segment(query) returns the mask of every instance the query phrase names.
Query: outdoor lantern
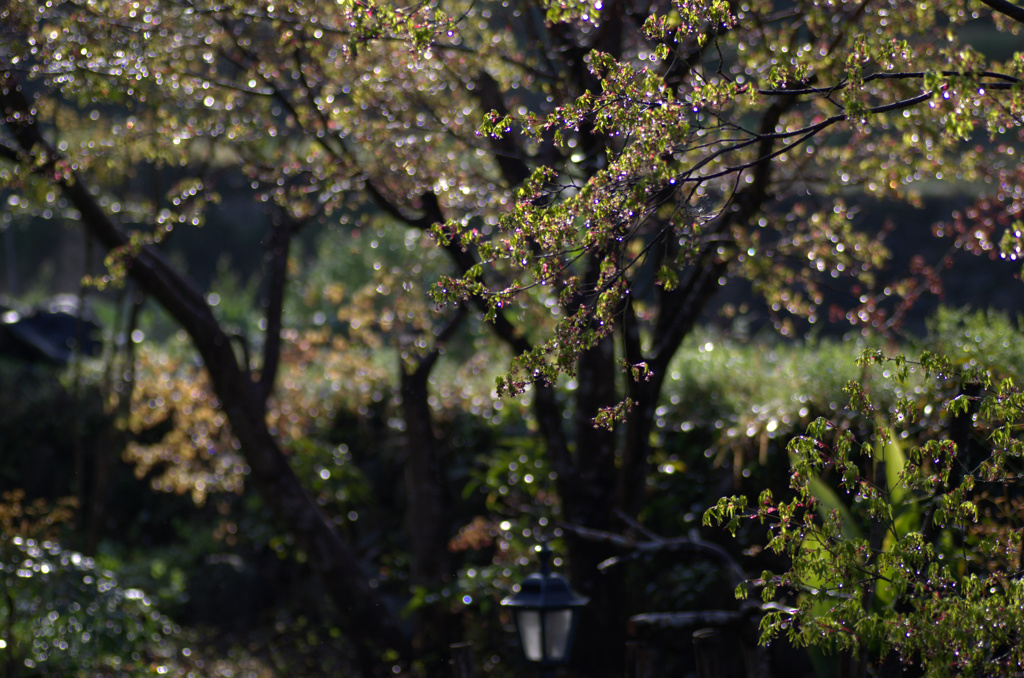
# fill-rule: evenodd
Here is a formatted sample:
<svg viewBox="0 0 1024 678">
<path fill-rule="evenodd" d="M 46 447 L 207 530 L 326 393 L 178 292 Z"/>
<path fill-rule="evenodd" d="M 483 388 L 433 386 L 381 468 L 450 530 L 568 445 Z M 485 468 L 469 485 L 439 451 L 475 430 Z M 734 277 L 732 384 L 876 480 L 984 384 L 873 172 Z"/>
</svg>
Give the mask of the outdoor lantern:
<svg viewBox="0 0 1024 678">
<path fill-rule="evenodd" d="M 504 599 L 501 604 L 513 608 L 522 647 L 527 661 L 549 668 L 568 661 L 571 650 L 578 609 L 587 604 L 588 599 L 575 594 L 564 577 L 551 573 L 548 563 L 551 556 L 551 549 L 544 544 L 537 547 L 541 567 L 540 572 L 527 576 L 520 585 L 519 592 Z"/>
</svg>

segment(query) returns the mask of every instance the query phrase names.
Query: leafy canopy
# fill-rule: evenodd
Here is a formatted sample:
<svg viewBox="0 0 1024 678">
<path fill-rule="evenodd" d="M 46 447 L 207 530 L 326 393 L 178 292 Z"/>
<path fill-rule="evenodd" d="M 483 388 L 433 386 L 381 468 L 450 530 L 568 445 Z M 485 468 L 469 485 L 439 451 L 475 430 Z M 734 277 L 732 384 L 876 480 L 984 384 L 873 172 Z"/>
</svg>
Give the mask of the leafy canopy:
<svg viewBox="0 0 1024 678">
<path fill-rule="evenodd" d="M 1009 48 L 1020 29 L 1021 11 L 1001 2 L 846 3 L 809 1 L 792 3 L 677 2 L 651 5 L 625 15 L 643 26 L 636 39 L 614 54 L 594 49 L 582 59 L 594 82 L 587 90 L 550 110 L 491 115 L 480 132 L 497 140 L 519 135 L 540 146 L 550 144 L 575 161 L 561 169 L 538 167 L 491 238 L 450 221 L 445 228 L 464 246 L 478 246 L 486 263 L 506 275 L 507 285 L 484 281 L 479 271 L 440 284 L 438 299 L 480 296 L 496 311 L 528 289 L 542 289 L 565 310 L 550 340 L 518 360 L 500 387 L 515 393 L 540 374 L 549 380 L 572 370 L 579 355 L 623 324 L 633 308 L 640 318 L 653 317 L 675 290 L 694 290 L 699 276 L 746 278 L 766 301 L 781 332 L 796 333 L 795 317 L 812 323 L 841 318 L 886 332 L 895 330 L 916 298 L 940 291 L 938 272 L 949 262 L 916 256 L 902 275 L 879 276 L 890 254 L 881 237 L 882 225 L 857 223 L 855 203 L 889 199 L 917 204 L 940 192 L 991 192 L 998 197 L 1018 192 L 1016 140 L 1021 125 L 1023 55 Z M 1020 249 L 1019 207 L 989 203 L 979 228 L 960 225 L 961 246 L 1013 258 Z M 598 6 L 571 9 L 581 33 L 609 31 L 615 19 Z M 854 303 L 840 305 L 831 291 L 845 288 Z"/>
</svg>

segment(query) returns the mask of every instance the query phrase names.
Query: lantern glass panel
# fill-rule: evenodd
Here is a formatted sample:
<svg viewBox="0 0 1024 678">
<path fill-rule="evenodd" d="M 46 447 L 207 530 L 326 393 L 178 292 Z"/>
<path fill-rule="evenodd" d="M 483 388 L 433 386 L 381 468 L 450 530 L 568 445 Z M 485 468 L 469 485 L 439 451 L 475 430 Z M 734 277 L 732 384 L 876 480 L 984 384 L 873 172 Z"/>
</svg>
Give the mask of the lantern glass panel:
<svg viewBox="0 0 1024 678">
<path fill-rule="evenodd" d="M 573 610 L 565 609 L 552 611 L 530 610 L 519 610 L 518 615 L 518 625 L 525 656 L 530 662 L 561 662 L 566 661 L 573 620 Z M 541 643 L 543 614 L 543 621 L 544 644 Z"/>
<path fill-rule="evenodd" d="M 546 634 L 547 660 L 561 662 L 566 660 L 573 620 L 573 609 L 549 611 L 546 615 Z"/>
<path fill-rule="evenodd" d="M 533 662 L 540 662 L 543 658 L 543 649 L 541 645 L 541 614 L 539 610 L 519 610 L 517 619 L 521 642 L 527 660 Z"/>
</svg>

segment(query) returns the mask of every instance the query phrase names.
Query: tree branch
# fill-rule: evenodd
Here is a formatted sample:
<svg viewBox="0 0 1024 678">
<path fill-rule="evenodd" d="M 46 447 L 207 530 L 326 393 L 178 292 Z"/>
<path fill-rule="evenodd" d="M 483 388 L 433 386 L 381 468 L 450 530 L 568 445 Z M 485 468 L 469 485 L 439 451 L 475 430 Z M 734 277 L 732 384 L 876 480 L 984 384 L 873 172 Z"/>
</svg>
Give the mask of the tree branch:
<svg viewBox="0 0 1024 678">
<path fill-rule="evenodd" d="M 674 629 L 698 627 L 723 627 L 732 625 L 742 620 L 745 615 L 741 611 L 719 610 L 704 610 L 706 611 L 690 612 L 647 613 L 631 616 L 629 620 L 631 625 L 642 626 L 660 629 Z"/>
<path fill-rule="evenodd" d="M 647 541 L 639 541 L 631 537 L 571 524 L 562 524 L 561 528 L 587 540 L 610 544 L 627 553 L 607 559 L 597 567 L 603 571 L 643 556 L 666 552 L 678 553 L 714 561 L 723 567 L 732 586 L 737 586 L 748 581 L 749 577 L 727 551 L 715 544 L 702 540 L 694 529 L 687 537 L 679 537 L 666 539 L 655 536 L 649 536 Z"/>
<path fill-rule="evenodd" d="M 20 158 L 20 155 L 16 149 L 4 143 L 0 143 L 0 157 L 1 157 L 15 163 L 19 162 Z"/>
<path fill-rule="evenodd" d="M 1024 24 L 1024 7 L 1019 6 L 1005 0 L 979 0 L 984 4 L 994 11 L 1010 18 L 1019 23 Z"/>
<path fill-rule="evenodd" d="M 292 227 L 282 209 L 274 209 L 271 230 L 266 249 L 267 270 L 265 308 L 266 325 L 262 365 L 257 390 L 257 397 L 265 410 L 267 401 L 273 389 L 280 362 L 282 320 L 285 290 L 287 282 L 287 265 L 290 249 Z"/>
</svg>

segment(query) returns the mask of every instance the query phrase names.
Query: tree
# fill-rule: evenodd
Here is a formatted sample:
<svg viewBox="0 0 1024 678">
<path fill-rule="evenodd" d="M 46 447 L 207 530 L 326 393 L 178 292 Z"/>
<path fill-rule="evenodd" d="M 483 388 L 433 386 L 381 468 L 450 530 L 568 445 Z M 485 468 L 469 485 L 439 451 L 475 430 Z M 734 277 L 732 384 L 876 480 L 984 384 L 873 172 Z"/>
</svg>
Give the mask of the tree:
<svg viewBox="0 0 1024 678">
<path fill-rule="evenodd" d="M 577 413 L 601 425 L 623 420 L 622 431 L 578 430 L 576 455 L 555 456 L 567 521 L 590 526 L 609 524 L 598 498 L 616 497 L 616 506 L 633 516 L 642 504 L 654 414 L 669 362 L 727 277 L 745 278 L 765 300 L 780 332 L 795 334 L 797 317 L 813 323 L 839 318 L 893 335 L 917 298 L 941 292 L 941 273 L 953 258 L 914 256 L 904 276 L 885 270 L 888 252 L 877 231 L 857 222 L 851 203 L 882 198 L 920 203 L 929 182 L 980 183 L 1002 196 L 1016 191 L 1013 139 L 1020 132 L 1021 89 L 1019 52 L 1000 63 L 964 41 L 966 21 L 982 20 L 993 35 L 1019 30 L 1020 9 L 1002 2 L 974 6 L 900 5 L 732 4 L 711 2 L 652 9 L 632 16 L 645 38 L 620 52 L 598 42 L 622 7 L 577 5 L 565 11 L 593 36 L 585 60 L 591 79 L 582 95 L 548 114 L 492 115 L 482 130 L 503 141 L 518 127 L 534 144 L 555 143 L 580 161 L 561 170 L 543 166 L 527 181 L 495 238 L 448 226 L 455 243 L 476 248 L 502 281 L 483 279 L 477 271 L 443 283 L 438 299 L 480 298 L 495 312 L 529 289 L 541 289 L 562 312 L 556 329 L 518 356 L 498 388 L 514 394 L 537 381 L 550 383 L 565 375 L 579 379 Z M 1018 206 L 988 202 L 957 220 L 955 247 L 994 255 L 1001 240 L 1003 259 L 1019 256 Z M 845 291 L 852 303 L 837 303 L 836 289 Z M 574 483 L 585 475 L 587 492 Z M 595 561 L 582 557 L 584 570 Z"/>
<path fill-rule="evenodd" d="M 1020 109 L 1019 57 L 1000 67 L 964 42 L 959 26 L 981 15 L 982 6 L 768 3 L 488 3 L 383 5 L 360 0 L 328 6 L 304 2 L 73 3 L 43 8 L 19 1 L 5 6 L 0 100 L 4 113 L 2 181 L 15 205 L 55 204 L 110 252 L 110 282 L 127 273 L 190 335 L 257 487 L 282 520 L 301 540 L 340 610 L 352 610 L 352 637 L 408 655 L 408 643 L 352 552 L 299 483 L 265 416 L 279 368 L 284 300 L 293 240 L 305 225 L 318 220 L 377 221 L 434 237 L 449 259 L 449 274 L 436 291 L 449 308 L 406 317 L 412 332 L 389 336 L 402 351 L 405 415 L 419 445 L 409 453 L 410 516 L 440 516 L 430 409 L 421 406 L 430 370 L 471 307 L 486 315 L 490 332 L 516 356 L 499 392 L 529 391 L 532 417 L 556 477 L 562 522 L 594 530 L 613 530 L 618 510 L 634 518 L 642 510 L 659 396 L 675 353 L 729 277 L 750 280 L 782 332 L 798 333 L 795 317 L 822 323 L 827 315 L 893 331 L 909 302 L 933 289 L 937 274 L 918 260 L 905 280 L 881 274 L 887 252 L 874 231 L 863 231 L 849 206 L 864 194 L 917 200 L 919 181 L 988 181 L 1011 150 L 997 143 L 1015 129 Z M 242 345 L 219 321 L 204 294 L 159 253 L 168 232 L 200 225 L 224 175 L 243 172 L 267 212 L 263 332 Z M 615 548 L 568 532 L 572 581 L 593 602 L 579 646 L 581 672 L 619 674 L 626 610 L 623 582 L 596 570 Z M 447 560 L 441 534 L 414 542 L 417 577 L 439 576 L 428 564 Z M 1020 10 L 992 0 L 982 19 L 999 31 L 1014 31 Z M 822 309 L 832 287 L 845 288 L 853 303 Z M 172 185 L 142 191 L 144 168 Z M 996 141 L 964 148 L 983 126 Z M 553 388 L 562 374 L 573 377 L 565 393 Z M 262 360 L 253 360 L 247 343 L 261 347 Z"/>
</svg>

